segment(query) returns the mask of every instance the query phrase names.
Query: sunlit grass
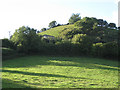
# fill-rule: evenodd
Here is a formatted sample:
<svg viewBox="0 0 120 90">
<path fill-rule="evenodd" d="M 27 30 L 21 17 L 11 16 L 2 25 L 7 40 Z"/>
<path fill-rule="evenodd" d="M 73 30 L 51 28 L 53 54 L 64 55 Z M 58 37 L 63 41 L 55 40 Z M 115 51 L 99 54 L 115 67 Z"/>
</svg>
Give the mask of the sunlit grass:
<svg viewBox="0 0 120 90">
<path fill-rule="evenodd" d="M 28 56 L 30 57 L 15 58 L 17 59 L 8 60 L 3 62 L 3 66 L 2 70 L 3 70 L 2 76 L 3 80 L 3 88 L 118 88 L 118 62 L 116 61 L 107 60 L 94 58 L 66 57 L 53 57 L 35 56 Z"/>
<path fill-rule="evenodd" d="M 60 26 L 53 28 L 50 29 L 46 31 L 39 33 L 39 35 L 50 35 L 55 37 L 59 36 L 60 32 L 63 30 L 65 29 L 63 28 L 72 28 L 74 26 L 72 25 L 63 25 L 65 26 Z"/>
</svg>

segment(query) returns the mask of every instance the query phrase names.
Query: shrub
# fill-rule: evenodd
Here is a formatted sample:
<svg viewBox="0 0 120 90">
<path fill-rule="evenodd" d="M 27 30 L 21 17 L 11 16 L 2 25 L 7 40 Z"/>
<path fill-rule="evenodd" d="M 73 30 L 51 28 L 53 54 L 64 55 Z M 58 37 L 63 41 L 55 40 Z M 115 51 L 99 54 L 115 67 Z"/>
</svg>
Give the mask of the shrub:
<svg viewBox="0 0 120 90">
<path fill-rule="evenodd" d="M 118 43 L 116 42 L 107 42 L 109 43 L 106 43 L 102 44 L 104 43 L 99 43 L 93 44 L 92 51 L 92 55 L 95 56 L 107 58 L 112 58 L 113 60 L 113 58 L 117 59 L 118 57 Z"/>
<path fill-rule="evenodd" d="M 102 55 L 102 53 L 103 43 L 95 43 L 94 45 L 93 43 L 91 54 L 93 56 L 97 56 L 101 57 Z"/>
<path fill-rule="evenodd" d="M 2 58 L 3 60 L 9 58 L 14 57 L 16 55 L 16 51 L 12 49 L 8 48 L 2 47 Z"/>
<path fill-rule="evenodd" d="M 70 55 L 71 53 L 71 45 L 70 41 L 64 41 L 56 43 L 56 48 L 57 52 L 55 52 L 61 55 Z"/>
<path fill-rule="evenodd" d="M 15 46 L 13 42 L 6 38 L 5 38 L 3 39 L 2 40 L 2 47 L 11 48 L 11 49 L 15 49 Z"/>
<path fill-rule="evenodd" d="M 103 57 L 112 58 L 117 58 L 118 56 L 118 43 L 116 42 L 107 42 L 109 43 L 105 43 L 103 46 L 103 50 L 102 48 L 103 52 L 102 50 L 103 54 Z"/>
</svg>

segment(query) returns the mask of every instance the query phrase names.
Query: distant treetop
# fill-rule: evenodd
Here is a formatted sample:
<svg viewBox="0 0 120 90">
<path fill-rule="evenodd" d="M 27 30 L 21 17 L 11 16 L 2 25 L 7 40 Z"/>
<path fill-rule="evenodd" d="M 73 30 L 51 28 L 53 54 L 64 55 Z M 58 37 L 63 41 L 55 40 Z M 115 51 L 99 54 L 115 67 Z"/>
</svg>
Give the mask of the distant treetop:
<svg viewBox="0 0 120 90">
<path fill-rule="evenodd" d="M 73 24 L 79 20 L 81 20 L 80 13 L 75 14 L 73 13 L 69 20 L 69 23 L 72 24 Z"/>
</svg>

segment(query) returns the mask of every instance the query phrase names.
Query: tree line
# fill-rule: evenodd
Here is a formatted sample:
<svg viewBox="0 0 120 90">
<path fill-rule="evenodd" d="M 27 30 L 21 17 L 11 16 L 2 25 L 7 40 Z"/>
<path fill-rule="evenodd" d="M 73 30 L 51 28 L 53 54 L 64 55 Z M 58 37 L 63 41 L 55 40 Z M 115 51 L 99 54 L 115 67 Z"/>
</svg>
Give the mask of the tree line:
<svg viewBox="0 0 120 90">
<path fill-rule="evenodd" d="M 119 55 L 118 51 L 120 50 L 119 46 L 120 40 L 119 41 L 120 36 L 118 35 L 120 32 L 119 27 L 118 29 L 114 23 L 107 23 L 107 21 L 102 19 L 99 19 L 91 17 L 85 17 L 81 19 L 81 18 L 80 14 L 73 14 L 70 18 L 68 24 L 73 24 L 75 26 L 71 28 L 64 28 L 64 30 L 62 30 L 58 37 L 53 38 L 55 39 L 48 38 L 46 39 L 36 33 L 38 33 L 37 30 L 34 29 L 29 27 L 23 26 L 18 29 L 16 29 L 14 33 L 11 37 L 9 41 L 9 39 L 5 39 L 1 40 L 3 41 L 2 47 L 4 47 L 12 49 L 10 52 L 14 52 L 12 51 L 19 53 L 31 54 L 50 55 L 54 55 L 81 56 L 90 56 L 97 57 L 108 58 L 117 59 Z M 54 27 L 59 26 L 56 21 L 53 21 L 49 23 L 49 27 L 52 28 L 56 28 Z M 11 53 L 9 53 L 4 53 L 4 55 L 7 55 Z M 44 27 L 43 31 L 47 30 Z"/>
</svg>

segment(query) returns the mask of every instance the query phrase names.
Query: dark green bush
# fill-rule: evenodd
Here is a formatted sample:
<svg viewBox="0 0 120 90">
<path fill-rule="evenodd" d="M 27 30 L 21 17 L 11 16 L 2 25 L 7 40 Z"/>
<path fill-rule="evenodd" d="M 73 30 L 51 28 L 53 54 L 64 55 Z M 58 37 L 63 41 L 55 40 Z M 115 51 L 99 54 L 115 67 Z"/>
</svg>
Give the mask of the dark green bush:
<svg viewBox="0 0 120 90">
<path fill-rule="evenodd" d="M 91 52 L 92 57 L 93 56 L 97 56 L 101 57 L 102 55 L 103 43 L 95 43 L 97 44 L 93 44 Z"/>
<path fill-rule="evenodd" d="M 107 43 L 106 43 L 102 44 L 104 43 L 99 43 L 93 44 L 92 51 L 92 55 L 95 56 L 107 58 L 116 59 L 118 58 L 118 43 L 116 42 L 109 42 Z"/>
<path fill-rule="evenodd" d="M 17 56 L 17 52 L 15 50 L 8 48 L 3 47 L 1 48 L 2 50 L 2 60 L 4 60 L 16 57 Z"/>
<path fill-rule="evenodd" d="M 15 50 L 8 48 L 2 47 L 2 53 L 3 57 L 5 55 L 10 55 L 15 53 Z"/>
<path fill-rule="evenodd" d="M 15 49 L 16 48 L 13 42 L 6 38 L 2 39 L 2 47 L 10 48 Z"/>
<path fill-rule="evenodd" d="M 103 53 L 103 57 L 112 58 L 118 58 L 118 43 L 116 42 L 107 42 L 109 43 L 105 43 L 103 46 L 102 53 Z"/>
<path fill-rule="evenodd" d="M 62 41 L 64 42 L 56 43 L 56 53 L 62 55 L 70 55 L 71 53 L 71 43 L 68 41 Z"/>
</svg>

